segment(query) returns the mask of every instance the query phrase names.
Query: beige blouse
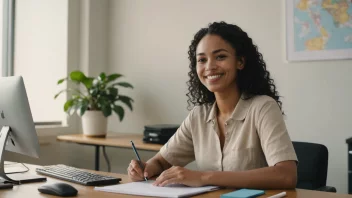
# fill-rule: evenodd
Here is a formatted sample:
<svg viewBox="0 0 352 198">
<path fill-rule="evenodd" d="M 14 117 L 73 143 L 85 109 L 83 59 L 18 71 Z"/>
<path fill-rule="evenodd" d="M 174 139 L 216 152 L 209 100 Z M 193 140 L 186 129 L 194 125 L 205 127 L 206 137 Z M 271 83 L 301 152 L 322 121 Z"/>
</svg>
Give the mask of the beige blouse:
<svg viewBox="0 0 352 198">
<path fill-rule="evenodd" d="M 221 150 L 217 119 L 217 109 L 216 102 L 212 105 L 205 105 L 197 106 L 192 110 L 176 132 L 164 146 L 160 150 L 161 155 L 171 164 L 177 166 L 184 166 L 195 160 L 199 170 L 204 171 L 237 171 L 255 169 L 268 166 L 274 166 L 276 163 L 288 160 L 292 160 L 297 161 L 297 157 L 285 125 L 282 114 L 276 101 L 270 97 L 266 96 L 257 96 L 247 100 L 240 99 L 234 111 L 231 116 L 225 123 L 225 140 L 223 150 Z"/>
</svg>

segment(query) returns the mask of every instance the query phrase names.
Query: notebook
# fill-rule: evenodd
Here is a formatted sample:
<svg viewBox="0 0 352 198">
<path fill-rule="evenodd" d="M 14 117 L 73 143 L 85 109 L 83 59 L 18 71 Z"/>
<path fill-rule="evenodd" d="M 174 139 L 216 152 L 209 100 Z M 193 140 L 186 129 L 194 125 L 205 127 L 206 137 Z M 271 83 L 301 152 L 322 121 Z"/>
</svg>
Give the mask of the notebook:
<svg viewBox="0 0 352 198">
<path fill-rule="evenodd" d="M 242 189 L 221 195 L 220 198 L 252 198 L 262 195 L 266 193 L 262 190 L 246 189 Z"/>
<path fill-rule="evenodd" d="M 170 197 L 174 198 L 183 197 L 187 197 L 207 192 L 212 191 L 219 189 L 219 187 L 215 186 L 194 187 L 190 187 L 182 185 L 170 185 L 163 187 L 154 186 L 151 184 L 155 181 L 151 180 L 139 182 L 134 182 L 123 184 L 119 184 L 110 186 L 100 187 L 94 187 L 95 190 L 108 192 L 125 194 L 134 195 L 146 196 L 159 197 Z"/>
</svg>

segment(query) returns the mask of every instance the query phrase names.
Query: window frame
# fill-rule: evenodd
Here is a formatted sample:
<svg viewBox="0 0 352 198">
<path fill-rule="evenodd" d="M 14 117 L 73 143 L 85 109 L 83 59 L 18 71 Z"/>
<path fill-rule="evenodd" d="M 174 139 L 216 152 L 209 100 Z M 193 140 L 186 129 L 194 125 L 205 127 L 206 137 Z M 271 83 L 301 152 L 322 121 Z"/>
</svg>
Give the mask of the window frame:
<svg viewBox="0 0 352 198">
<path fill-rule="evenodd" d="M 2 26 L 3 24 L 2 47 L 2 76 L 8 76 L 13 75 L 13 60 L 14 32 L 14 7 L 15 0 L 3 0 L 3 21 Z"/>
</svg>

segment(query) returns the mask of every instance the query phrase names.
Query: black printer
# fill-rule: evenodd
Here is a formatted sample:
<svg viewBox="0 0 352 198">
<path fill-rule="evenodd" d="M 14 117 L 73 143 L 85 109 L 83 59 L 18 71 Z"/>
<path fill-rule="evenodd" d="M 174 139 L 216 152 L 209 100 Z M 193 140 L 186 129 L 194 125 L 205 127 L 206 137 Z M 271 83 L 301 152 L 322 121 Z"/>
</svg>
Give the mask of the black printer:
<svg viewBox="0 0 352 198">
<path fill-rule="evenodd" d="M 179 125 L 169 124 L 160 124 L 156 125 L 148 125 L 144 127 L 144 133 L 143 142 L 147 143 L 164 144 L 168 141 L 177 130 L 179 127 Z"/>
</svg>

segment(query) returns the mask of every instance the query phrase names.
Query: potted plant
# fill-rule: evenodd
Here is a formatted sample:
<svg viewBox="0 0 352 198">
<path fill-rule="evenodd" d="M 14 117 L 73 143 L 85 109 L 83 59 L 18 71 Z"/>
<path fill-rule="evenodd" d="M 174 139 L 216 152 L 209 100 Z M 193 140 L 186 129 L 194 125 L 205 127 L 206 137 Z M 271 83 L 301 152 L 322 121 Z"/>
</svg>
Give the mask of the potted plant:
<svg viewBox="0 0 352 198">
<path fill-rule="evenodd" d="M 124 118 L 125 110 L 121 104 L 126 105 L 132 112 L 133 108 L 132 105 L 133 99 L 125 95 L 120 94 L 118 87 L 133 88 L 132 84 L 125 82 L 115 82 L 123 75 L 115 73 L 110 75 L 102 73 L 95 78 L 86 76 L 82 71 L 72 71 L 68 77 L 59 80 L 56 84 L 60 84 L 66 81 L 71 81 L 79 86 L 75 88 L 70 88 L 62 90 L 54 96 L 55 100 L 62 92 L 68 92 L 72 93 L 70 98 L 64 103 L 64 111 L 70 115 L 76 112 L 82 117 L 82 122 L 83 134 L 89 136 L 105 136 L 107 131 L 107 119 L 113 112 L 117 114 L 121 122 Z M 81 85 L 82 90 L 79 85 Z"/>
</svg>

